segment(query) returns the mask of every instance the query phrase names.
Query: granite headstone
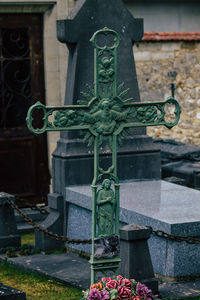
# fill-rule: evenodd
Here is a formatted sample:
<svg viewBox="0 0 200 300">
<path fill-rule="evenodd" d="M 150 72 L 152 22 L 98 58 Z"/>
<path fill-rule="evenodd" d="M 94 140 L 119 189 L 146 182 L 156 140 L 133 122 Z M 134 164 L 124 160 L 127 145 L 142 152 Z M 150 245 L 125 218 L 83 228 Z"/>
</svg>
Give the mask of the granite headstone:
<svg viewBox="0 0 200 300">
<path fill-rule="evenodd" d="M 143 226 L 150 226 L 155 230 L 161 230 L 169 234 L 187 237 L 190 236 L 199 237 L 200 225 L 200 191 L 174 184 L 164 181 L 154 180 L 152 181 L 133 181 L 121 182 L 120 187 L 120 225 L 133 224 L 137 224 Z M 178 242 L 161 237 L 152 234 L 148 241 L 153 267 L 156 274 L 173 279 L 181 279 L 200 276 L 200 257 L 199 246 L 195 244 L 190 244 L 183 242 Z M 66 198 L 68 202 L 69 208 L 68 226 L 67 235 L 71 238 L 91 238 L 91 190 L 90 185 L 84 185 L 82 186 L 72 186 L 66 188 Z M 69 245 L 71 247 L 90 253 L 90 246 L 86 245 Z"/>
<path fill-rule="evenodd" d="M 57 34 L 59 41 L 66 44 L 69 50 L 68 68 L 65 101 L 65 105 L 77 104 L 77 101 L 83 99 L 82 92 L 88 93 L 87 84 L 93 89 L 94 81 L 94 52 L 90 39 L 95 32 L 105 27 L 115 30 L 120 35 L 120 44 L 118 50 L 118 84 L 124 83 L 124 87 L 130 89 L 126 98 L 132 97 L 134 101 L 140 101 L 138 85 L 133 53 L 133 43 L 142 39 L 143 33 L 143 20 L 134 18 L 125 6 L 122 0 L 78 0 L 73 10 L 67 19 L 57 21 Z M 68 185 L 91 183 L 93 178 L 93 155 L 92 150 L 88 149 L 79 138 L 79 134 L 74 132 L 61 132 L 61 138 L 58 142 L 57 147 L 53 154 L 53 188 L 55 193 L 63 193 L 63 188 Z M 132 135 L 128 140 L 124 142 L 124 147 L 118 149 L 118 165 L 119 177 L 123 179 L 141 178 L 160 178 L 159 166 L 160 160 L 159 151 L 152 142 L 151 138 L 145 136 L 146 128 L 138 128 L 133 130 Z M 110 157 L 108 150 L 102 154 L 102 165 L 106 165 Z M 139 160 L 140 167 L 134 167 Z M 80 168 L 85 170 L 84 173 L 80 173 Z M 138 139 L 133 138 L 135 135 L 139 135 Z M 154 164 L 151 163 L 153 158 Z"/>
</svg>

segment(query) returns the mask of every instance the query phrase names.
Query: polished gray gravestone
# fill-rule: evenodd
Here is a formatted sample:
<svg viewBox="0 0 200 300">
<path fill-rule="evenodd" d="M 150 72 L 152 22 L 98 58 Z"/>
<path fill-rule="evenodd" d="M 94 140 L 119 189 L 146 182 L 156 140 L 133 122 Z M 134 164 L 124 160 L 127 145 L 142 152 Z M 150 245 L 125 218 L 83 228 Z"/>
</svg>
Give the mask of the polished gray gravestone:
<svg viewBox="0 0 200 300">
<path fill-rule="evenodd" d="M 154 139 L 153 141 L 156 146 L 161 150 L 161 154 L 162 164 L 178 161 L 183 160 L 196 161 L 200 161 L 200 147 L 195 145 L 189 144 L 187 144 L 170 139 Z"/>
<path fill-rule="evenodd" d="M 59 41 L 66 44 L 69 50 L 68 71 L 67 77 L 65 103 L 66 105 L 77 104 L 77 101 L 83 99 L 81 92 L 88 92 L 87 85 L 93 88 L 94 82 L 94 57 L 93 48 L 90 39 L 95 32 L 105 27 L 110 28 L 118 33 L 120 38 L 120 44 L 118 50 L 118 84 L 124 82 L 124 87 L 130 89 L 127 95 L 128 98 L 132 97 L 134 101 L 140 101 L 133 51 L 133 43 L 142 39 L 143 33 L 143 20 L 134 18 L 125 6 L 122 0 L 78 0 L 74 9 L 67 19 L 57 21 L 57 34 Z M 61 137 L 53 154 L 53 188 L 55 193 L 63 193 L 63 188 L 68 185 L 91 183 L 93 178 L 93 153 L 79 139 L 79 133 L 71 132 L 61 132 Z M 119 156 L 118 169 L 119 177 L 123 179 L 140 178 L 160 178 L 159 165 L 160 167 L 160 158 L 158 149 L 153 144 L 151 138 L 145 136 L 146 128 L 139 128 L 133 130 L 133 136 L 124 143 L 124 147 L 119 149 L 118 158 Z M 108 153 L 102 153 L 102 164 L 105 165 L 110 157 Z M 84 173 L 79 171 L 84 168 Z M 134 139 L 134 135 L 140 135 Z M 136 168 L 134 164 L 138 164 Z M 151 163 L 154 159 L 154 164 Z"/>
<path fill-rule="evenodd" d="M 186 237 L 191 236 L 198 237 L 200 230 L 200 191 L 159 180 L 151 181 L 129 181 L 120 183 L 120 218 L 121 226 L 128 224 L 137 224 L 143 226 L 151 226 L 155 230 L 161 230 L 169 234 L 184 236 Z M 185 276 L 200 276 L 200 256 L 199 245 L 192 244 L 188 244 L 184 242 L 178 243 L 178 242 L 158 237 L 152 234 L 148 242 L 153 266 L 155 273 L 164 276 L 174 278 L 182 278 Z M 66 195 L 67 205 L 69 206 L 68 225 L 67 235 L 71 238 L 91 238 L 91 193 L 89 185 L 81 185 L 83 186 L 66 187 Z M 91 246 L 87 245 L 83 245 L 77 246 L 71 245 L 69 246 L 89 253 Z"/>
<path fill-rule="evenodd" d="M 132 97 L 134 101 L 140 101 L 138 86 L 133 53 L 133 43 L 142 39 L 143 33 L 143 20 L 134 18 L 125 6 L 122 0 L 78 0 L 75 7 L 66 20 L 61 20 L 57 21 L 57 36 L 60 42 L 65 43 L 69 49 L 68 69 L 65 102 L 66 105 L 75 104 L 84 97 L 81 92 L 88 92 L 87 84 L 93 89 L 94 80 L 93 76 L 94 72 L 94 54 L 90 39 L 95 32 L 105 27 L 108 27 L 116 31 L 120 37 L 120 44 L 118 54 L 118 84 L 124 82 L 124 88 L 130 88 L 127 97 Z M 44 227 L 61 235 L 66 234 L 67 209 L 65 204 L 61 210 L 55 208 L 58 204 L 53 205 L 52 196 L 57 204 L 63 197 L 65 187 L 71 185 L 91 183 L 93 178 L 93 151 L 84 144 L 78 133 L 70 132 L 61 132 L 60 138 L 57 143 L 57 147 L 53 154 L 52 167 L 52 174 L 53 196 L 49 194 L 49 206 L 55 214 L 48 217 L 48 221 L 44 223 Z M 126 141 L 125 139 L 123 145 L 118 151 L 118 174 L 120 179 L 130 179 L 134 178 L 145 179 L 160 179 L 160 151 L 153 143 L 151 138 L 145 135 L 147 129 L 143 128 L 132 129 L 132 134 Z M 41 233 L 36 233 L 36 247 L 45 251 L 58 247 L 58 243 L 46 237 Z M 101 165 L 106 168 L 110 164 L 111 158 L 109 149 L 103 149 L 106 151 L 101 152 Z"/>
<path fill-rule="evenodd" d="M 195 145 L 182 143 L 183 142 L 178 142 L 174 140 L 168 139 L 155 139 L 154 142 L 161 150 L 161 158 L 162 178 L 168 181 L 190 187 L 200 189 L 200 147 Z"/>
<path fill-rule="evenodd" d="M 11 287 L 7 286 L 4 285 L 0 283 L 0 299 L 3 300 L 26 300 L 26 296 L 25 292 L 21 291 Z"/>
<path fill-rule="evenodd" d="M 199 189 L 200 189 L 200 161 L 195 161 L 182 160 L 178 161 L 165 164 L 162 167 L 162 175 L 165 180 L 170 181 L 174 177 L 178 179 L 183 181 L 183 185 L 194 188 Z"/>
</svg>

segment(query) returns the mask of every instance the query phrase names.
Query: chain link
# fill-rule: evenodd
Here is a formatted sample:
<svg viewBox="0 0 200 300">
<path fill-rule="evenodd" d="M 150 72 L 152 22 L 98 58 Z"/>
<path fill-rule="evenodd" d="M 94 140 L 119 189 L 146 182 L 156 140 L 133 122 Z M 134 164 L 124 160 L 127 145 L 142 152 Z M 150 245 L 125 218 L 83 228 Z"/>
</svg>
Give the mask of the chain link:
<svg viewBox="0 0 200 300">
<path fill-rule="evenodd" d="M 185 242 L 189 244 L 200 244 L 200 236 L 192 237 L 193 236 L 184 237 L 176 235 L 169 234 L 163 231 L 159 230 L 156 231 L 152 229 L 153 228 L 149 226 L 145 226 L 147 227 L 152 231 L 150 232 L 156 235 L 156 236 L 164 238 L 178 242 Z"/>
<path fill-rule="evenodd" d="M 46 210 L 43 206 L 42 208 L 37 205 L 34 205 L 29 203 L 24 200 L 26 199 L 20 198 L 21 197 L 15 195 L 15 199 L 19 202 L 20 202 L 27 208 L 29 208 L 34 211 L 39 211 L 40 213 L 44 215 L 49 214 L 48 210 Z"/>
<path fill-rule="evenodd" d="M 31 225 L 37 230 L 44 233 L 44 234 L 49 236 L 50 237 L 60 241 L 69 243 L 74 244 L 91 244 L 91 239 L 71 239 L 67 237 L 58 235 L 58 234 L 52 232 L 47 230 L 41 226 L 39 225 L 30 218 L 24 214 L 24 212 L 20 209 L 11 201 L 7 199 L 7 203 L 11 205 L 23 218 L 27 223 Z"/>
<path fill-rule="evenodd" d="M 67 237 L 63 236 L 61 236 L 46 229 L 39 225 L 30 218 L 24 214 L 24 212 L 16 205 L 11 201 L 7 199 L 7 203 L 8 203 L 22 216 L 25 221 L 31 225 L 37 230 L 42 232 L 52 238 L 54 238 L 61 241 L 74 244 L 91 244 L 91 239 L 71 239 Z M 159 230 L 153 230 L 151 226 L 145 226 L 150 229 L 151 233 L 156 235 L 156 236 L 171 240 L 178 242 L 185 242 L 189 244 L 200 244 L 200 236 L 192 237 L 193 236 L 184 237 L 176 235 L 169 234 L 163 231 Z"/>
</svg>

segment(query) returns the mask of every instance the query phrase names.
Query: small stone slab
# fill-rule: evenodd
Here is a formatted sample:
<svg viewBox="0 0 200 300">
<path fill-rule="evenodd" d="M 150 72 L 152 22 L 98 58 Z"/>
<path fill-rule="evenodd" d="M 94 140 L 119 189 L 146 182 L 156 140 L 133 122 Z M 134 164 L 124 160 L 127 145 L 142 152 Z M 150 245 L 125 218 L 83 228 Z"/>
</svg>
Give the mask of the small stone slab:
<svg viewBox="0 0 200 300">
<path fill-rule="evenodd" d="M 200 188 L 200 163 L 199 161 L 195 161 L 181 160 L 182 161 L 171 162 L 162 166 L 162 175 L 164 178 L 167 177 L 176 177 L 181 179 L 184 180 L 184 184 L 189 187 L 198 188 Z"/>
<path fill-rule="evenodd" d="M 193 145 L 189 144 L 186 144 L 169 139 L 155 139 L 154 142 L 160 149 L 162 154 L 162 159 L 163 163 L 166 161 L 178 160 L 182 159 L 195 160 L 200 160 L 200 147 L 198 146 Z"/>
<path fill-rule="evenodd" d="M 25 292 L 21 291 L 11 287 L 7 286 L 4 285 L 0 283 L 0 299 L 3 300 L 26 300 L 26 296 Z"/>
<path fill-rule="evenodd" d="M 80 257 L 75 253 L 70 253 L 65 254 L 56 254 L 58 255 L 52 254 L 48 255 L 38 254 L 30 256 L 22 257 L 24 256 L 13 258 L 8 258 L 8 262 L 10 262 L 16 266 L 17 268 L 21 268 L 26 271 L 33 271 L 39 274 L 45 275 L 50 278 L 54 278 L 64 283 L 77 288 L 82 289 L 88 289 L 90 285 L 90 265 L 87 259 Z"/>
</svg>

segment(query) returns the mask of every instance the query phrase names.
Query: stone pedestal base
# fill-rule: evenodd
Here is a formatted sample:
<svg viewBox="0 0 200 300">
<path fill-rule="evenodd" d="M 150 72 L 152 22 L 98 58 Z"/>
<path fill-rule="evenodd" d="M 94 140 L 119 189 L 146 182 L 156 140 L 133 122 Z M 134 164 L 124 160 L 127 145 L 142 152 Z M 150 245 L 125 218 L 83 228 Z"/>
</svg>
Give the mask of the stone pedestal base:
<svg viewBox="0 0 200 300">
<path fill-rule="evenodd" d="M 84 144 L 82 140 L 78 139 L 70 140 L 64 139 L 60 139 L 57 144 L 57 147 L 53 154 L 53 191 L 56 193 L 63 194 L 64 188 L 70 185 L 91 184 L 94 175 L 93 172 L 94 168 L 93 163 L 94 159 L 93 148 L 88 148 L 86 144 Z M 118 176 L 121 180 L 138 179 L 160 179 L 160 151 L 152 141 L 152 138 L 145 135 L 138 135 L 123 141 L 123 146 L 118 148 Z M 100 163 L 102 168 L 107 169 L 111 164 L 112 160 L 109 148 L 105 148 L 103 152 L 100 151 Z"/>
<path fill-rule="evenodd" d="M 127 225 L 120 228 L 120 255 L 121 261 L 119 274 L 126 278 L 130 279 L 134 279 L 141 282 L 146 284 L 154 293 L 158 293 L 158 280 L 155 278 L 152 263 L 148 246 L 147 241 L 150 237 L 150 229 L 137 225 Z"/>
<path fill-rule="evenodd" d="M 2 252 L 8 247 L 20 247 L 21 243 L 21 239 L 19 234 L 18 233 L 16 224 L 16 220 L 14 215 L 14 211 L 12 207 L 7 203 L 7 199 L 13 202 L 15 201 L 15 197 L 12 195 L 5 193 L 1 192 L 0 195 L 0 251 Z"/>
<path fill-rule="evenodd" d="M 40 224 L 43 228 L 48 230 L 59 235 L 63 235 L 64 233 L 64 225 L 63 227 L 64 222 L 65 208 L 63 201 L 63 197 L 61 195 L 55 194 L 52 194 L 48 195 L 48 204 L 50 211 L 50 212 L 47 218 Z M 41 250 L 42 251 L 46 252 L 57 249 L 62 249 L 60 248 L 64 246 L 64 243 L 55 239 L 50 237 L 42 232 L 36 231 L 35 240 L 35 247 Z"/>
</svg>

